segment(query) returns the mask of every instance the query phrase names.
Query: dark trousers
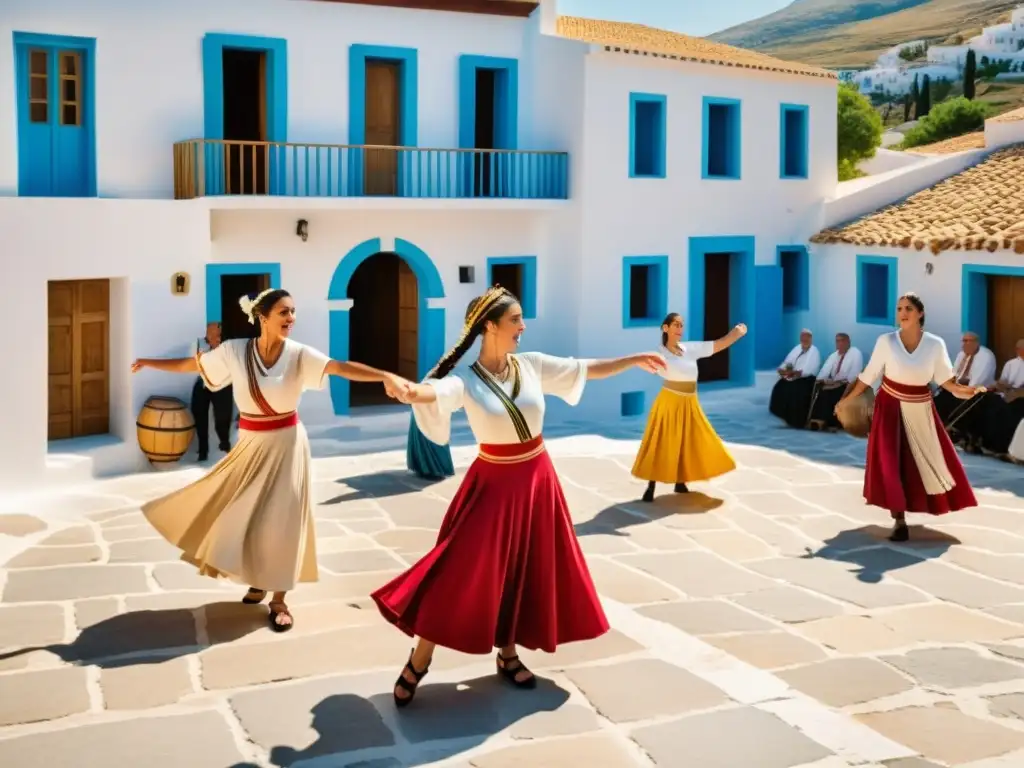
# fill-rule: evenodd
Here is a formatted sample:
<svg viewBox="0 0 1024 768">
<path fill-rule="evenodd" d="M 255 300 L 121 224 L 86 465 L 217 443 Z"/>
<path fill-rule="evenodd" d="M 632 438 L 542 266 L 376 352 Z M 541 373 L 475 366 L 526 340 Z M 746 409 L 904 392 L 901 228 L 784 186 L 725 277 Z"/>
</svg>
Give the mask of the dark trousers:
<svg viewBox="0 0 1024 768">
<path fill-rule="evenodd" d="M 213 407 L 215 428 L 221 450 L 230 450 L 230 430 L 233 413 L 233 398 L 231 385 L 213 393 L 205 387 L 201 379 L 197 379 L 192 391 L 191 410 L 194 418 L 198 442 L 198 453 L 205 457 L 209 452 L 209 409 Z"/>
</svg>

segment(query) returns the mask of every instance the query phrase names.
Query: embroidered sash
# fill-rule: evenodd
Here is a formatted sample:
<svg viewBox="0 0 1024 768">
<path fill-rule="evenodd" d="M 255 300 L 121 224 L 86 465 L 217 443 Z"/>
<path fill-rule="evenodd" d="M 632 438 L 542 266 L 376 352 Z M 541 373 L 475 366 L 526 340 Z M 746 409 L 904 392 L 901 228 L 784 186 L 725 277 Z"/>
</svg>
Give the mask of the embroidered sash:
<svg viewBox="0 0 1024 768">
<path fill-rule="evenodd" d="M 267 377 L 267 373 L 258 357 L 258 353 L 255 339 L 250 339 L 247 345 L 245 360 L 249 391 L 250 396 L 265 416 L 275 416 L 279 415 L 269 404 L 262 392 L 258 382 L 257 371 L 258 365 L 260 375 Z"/>
<path fill-rule="evenodd" d="M 524 416 L 514 401 L 520 392 L 521 386 L 521 370 L 518 362 L 514 357 L 510 357 L 509 364 L 512 368 L 513 380 L 513 389 L 511 399 L 495 380 L 491 374 L 477 361 L 471 366 L 471 370 L 478 376 L 498 399 L 506 410 L 516 430 L 519 441 L 525 443 L 533 438 Z"/>
</svg>

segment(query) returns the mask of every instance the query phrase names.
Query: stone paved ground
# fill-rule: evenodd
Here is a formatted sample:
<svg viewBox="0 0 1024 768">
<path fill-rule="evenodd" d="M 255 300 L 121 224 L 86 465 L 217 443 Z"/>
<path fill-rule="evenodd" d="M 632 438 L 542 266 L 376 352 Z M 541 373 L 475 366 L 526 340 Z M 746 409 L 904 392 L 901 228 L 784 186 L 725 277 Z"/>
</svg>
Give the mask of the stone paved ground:
<svg viewBox="0 0 1024 768">
<path fill-rule="evenodd" d="M 549 440 L 588 560 L 614 629 L 601 640 L 523 657 L 544 679 L 537 692 L 520 692 L 499 686 L 490 659 L 440 651 L 413 707 L 398 714 L 391 705 L 391 685 L 408 652 L 410 641 L 379 618 L 366 595 L 428 549 L 459 477 L 426 488 L 404 473 L 401 453 L 316 460 L 315 488 L 322 582 L 294 592 L 295 631 L 278 636 L 268 629 L 263 608 L 240 605 L 240 589 L 199 578 L 146 524 L 137 506 L 198 476 L 199 468 L 109 480 L 33 502 L 0 518 L 0 543 L 15 554 L 0 572 L 0 766 L 7 768 L 245 768 L 271 766 L 623 768 L 629 766 L 704 768 L 1024 767 L 1024 470 L 989 459 L 967 457 L 982 506 L 915 529 L 911 545 L 888 544 L 884 512 L 863 506 L 859 494 L 864 443 L 839 435 L 797 434 L 775 426 L 760 396 L 743 405 L 709 397 L 709 414 L 733 448 L 741 468 L 684 496 L 667 494 L 650 506 L 635 501 L 643 487 L 629 475 L 639 422 L 624 423 L 600 436 L 582 434 Z M 457 448 L 455 461 L 465 468 L 473 451 Z M 593 431 L 571 423 L 559 433 Z"/>
</svg>

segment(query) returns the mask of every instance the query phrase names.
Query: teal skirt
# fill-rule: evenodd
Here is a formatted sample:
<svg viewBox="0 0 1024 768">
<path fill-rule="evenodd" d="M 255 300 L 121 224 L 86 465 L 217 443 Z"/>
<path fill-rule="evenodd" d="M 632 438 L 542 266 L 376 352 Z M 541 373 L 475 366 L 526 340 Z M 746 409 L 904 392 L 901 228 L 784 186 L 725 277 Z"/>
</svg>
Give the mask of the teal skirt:
<svg viewBox="0 0 1024 768">
<path fill-rule="evenodd" d="M 427 439 L 418 428 L 414 416 L 410 421 L 410 425 L 407 448 L 407 468 L 423 479 L 438 480 L 455 474 L 450 448 L 448 445 L 440 446 Z"/>
</svg>

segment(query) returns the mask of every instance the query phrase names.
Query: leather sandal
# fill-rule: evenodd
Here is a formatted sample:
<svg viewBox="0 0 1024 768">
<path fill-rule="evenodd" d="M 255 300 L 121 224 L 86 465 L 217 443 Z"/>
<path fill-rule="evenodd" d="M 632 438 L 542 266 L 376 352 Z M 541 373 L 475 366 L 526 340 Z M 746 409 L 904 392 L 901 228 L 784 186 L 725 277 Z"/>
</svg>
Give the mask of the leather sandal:
<svg viewBox="0 0 1024 768">
<path fill-rule="evenodd" d="M 269 604 L 270 610 L 268 615 L 268 619 L 272 629 L 276 632 L 285 632 L 291 630 L 294 625 L 294 619 L 287 606 L 284 601 L 273 601 Z M 277 617 L 284 615 L 292 620 L 286 624 L 282 624 L 277 621 Z"/>
<path fill-rule="evenodd" d="M 242 603 L 249 605 L 254 605 L 262 603 L 268 593 L 264 590 L 250 587 L 246 594 L 242 599 Z"/>
<path fill-rule="evenodd" d="M 400 697 L 396 691 L 392 691 L 396 707 L 401 708 L 407 706 L 413 701 L 419 684 L 429 671 L 430 661 L 422 671 L 416 670 L 412 663 L 413 652 L 410 652 L 409 660 L 396 681 L 394 688 L 400 688 L 409 694 L 407 697 Z M 403 672 L 409 671 L 415 679 L 415 683 L 408 680 Z"/>
<path fill-rule="evenodd" d="M 532 689 L 536 687 L 537 683 L 537 678 L 522 662 L 516 654 L 510 657 L 503 657 L 499 650 L 496 661 L 498 673 L 507 681 L 517 688 L 524 689 Z M 521 680 L 516 678 L 523 671 L 529 673 L 529 677 Z"/>
</svg>

